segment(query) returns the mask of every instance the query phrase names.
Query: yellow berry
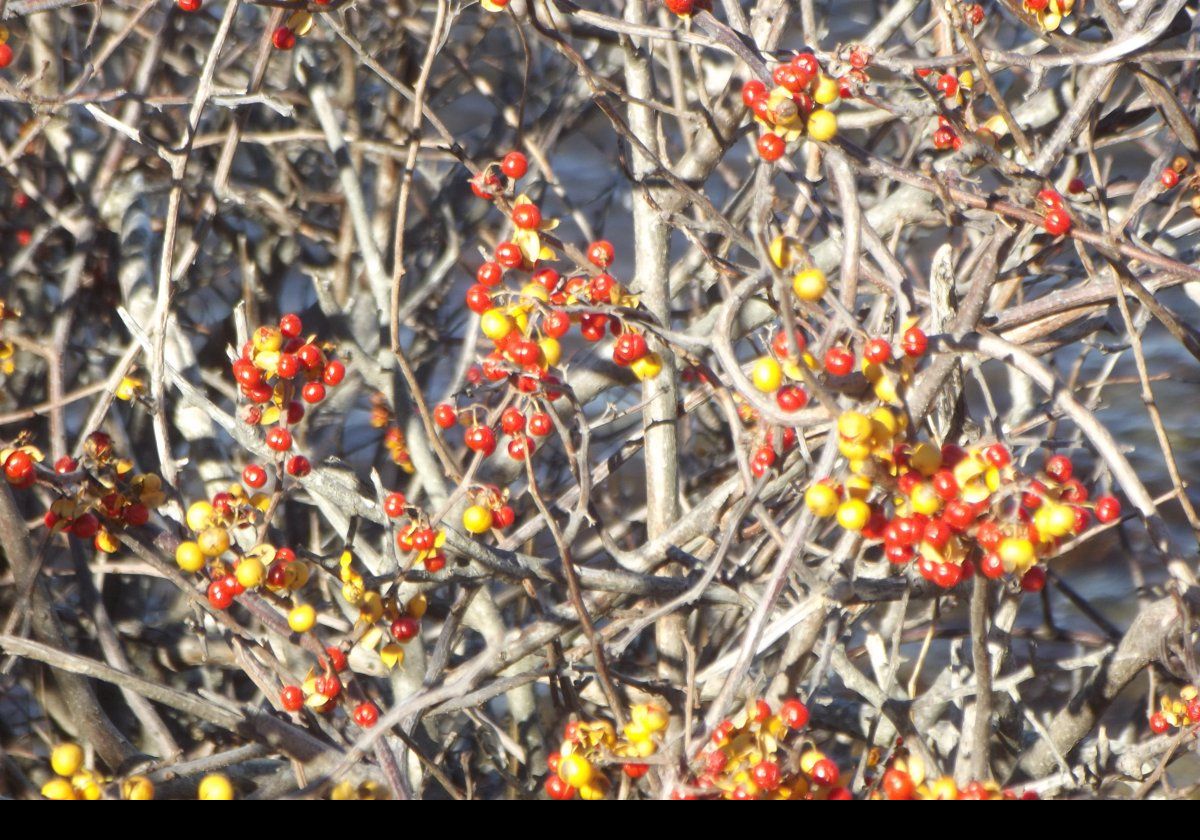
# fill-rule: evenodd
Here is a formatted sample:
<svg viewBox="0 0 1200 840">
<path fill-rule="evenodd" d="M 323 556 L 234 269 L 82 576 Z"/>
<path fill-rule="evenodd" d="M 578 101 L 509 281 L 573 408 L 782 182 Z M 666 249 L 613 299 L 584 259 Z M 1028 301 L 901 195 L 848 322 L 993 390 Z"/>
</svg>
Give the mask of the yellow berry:
<svg viewBox="0 0 1200 840">
<path fill-rule="evenodd" d="M 480 505 L 472 505 L 464 510 L 462 517 L 463 527 L 472 534 L 480 534 L 489 530 L 493 523 L 493 516 L 490 510 Z"/>
<path fill-rule="evenodd" d="M 593 777 L 593 769 L 590 763 L 585 757 L 574 753 L 560 758 L 557 774 L 569 785 L 578 789 L 587 784 Z"/>
<path fill-rule="evenodd" d="M 265 576 L 265 568 L 262 562 L 256 557 L 247 557 L 242 560 L 235 572 L 238 581 L 245 589 L 252 589 L 260 586 Z"/>
<path fill-rule="evenodd" d="M 63 801 L 76 800 L 76 795 L 74 789 L 66 778 L 57 778 L 49 781 L 41 787 L 41 795 L 48 799 L 58 801 Z"/>
<path fill-rule="evenodd" d="M 915 447 L 910 456 L 910 465 L 925 476 L 932 476 L 941 466 L 942 457 L 940 449 L 927 442 L 922 442 Z"/>
<path fill-rule="evenodd" d="M 153 800 L 155 791 L 153 783 L 146 777 L 141 775 L 136 775 L 128 778 L 122 785 L 122 797 L 127 800 L 140 801 Z"/>
<path fill-rule="evenodd" d="M 481 329 L 485 336 L 494 341 L 499 341 L 503 339 L 515 328 L 512 319 L 501 310 L 494 308 L 484 312 L 481 317 Z"/>
<path fill-rule="evenodd" d="M 941 508 L 943 501 L 930 484 L 926 482 L 922 482 L 915 485 L 910 494 L 910 499 L 914 513 L 926 515 L 933 515 Z"/>
<path fill-rule="evenodd" d="M 827 518 L 834 515 L 838 511 L 839 501 L 838 493 L 826 484 L 818 483 L 809 487 L 805 495 L 805 503 L 809 510 L 816 516 L 822 518 Z"/>
<path fill-rule="evenodd" d="M 544 302 L 549 302 L 549 293 L 546 288 L 541 283 L 531 282 L 523 286 L 520 293 L 521 297 L 525 299 L 535 299 Z"/>
<path fill-rule="evenodd" d="M 205 557 L 198 544 L 192 541 L 186 541 L 179 544 L 176 550 L 175 557 L 178 566 L 184 571 L 194 573 L 202 569 L 205 563 Z"/>
<path fill-rule="evenodd" d="M 863 442 L 871 438 L 872 426 L 870 419 L 857 411 L 846 411 L 838 418 L 837 425 L 839 436 L 848 440 L 856 442 Z"/>
<path fill-rule="evenodd" d="M 802 300 L 815 303 L 824 296 L 828 285 L 825 273 L 816 267 L 802 270 L 793 276 L 793 292 Z"/>
<path fill-rule="evenodd" d="M 102 792 L 94 774 L 84 769 L 71 777 L 71 784 L 76 792 L 77 798 L 87 801 L 96 801 L 102 798 Z"/>
<path fill-rule="evenodd" d="M 837 118 L 832 112 L 825 109 L 818 108 L 809 114 L 807 121 L 807 133 L 809 138 L 816 141 L 826 142 L 831 140 L 838 134 Z"/>
<path fill-rule="evenodd" d="M 201 780 L 198 790 L 198 800 L 232 800 L 234 796 L 233 786 L 228 778 L 221 774 L 211 774 Z"/>
<path fill-rule="evenodd" d="M 77 773 L 82 766 L 84 757 L 82 748 L 75 743 L 64 743 L 55 747 L 51 754 L 50 761 L 52 769 L 60 776 L 69 777 Z"/>
<path fill-rule="evenodd" d="M 1022 573 L 1032 566 L 1035 559 L 1033 544 L 1026 538 L 1008 537 L 1001 540 L 998 549 L 998 553 L 1006 571 Z"/>
<path fill-rule="evenodd" d="M 755 387 L 762 392 L 771 393 L 778 389 L 782 381 L 782 370 L 777 360 L 769 356 L 764 356 L 757 360 L 752 369 L 752 380 Z"/>
<path fill-rule="evenodd" d="M 840 96 L 839 86 L 836 80 L 828 76 L 822 74 L 819 77 L 813 93 L 813 100 L 819 104 L 826 105 L 837 101 Z"/>
<path fill-rule="evenodd" d="M 261 326 L 254 333 L 252 337 L 254 349 L 259 352 L 272 352 L 280 350 L 282 343 L 282 333 L 277 327 Z"/>
<path fill-rule="evenodd" d="M 213 526 L 205 529 L 198 534 L 197 544 L 201 552 L 208 557 L 218 557 L 230 547 L 230 540 L 228 532 L 224 527 Z"/>
<path fill-rule="evenodd" d="M 305 604 L 294 606 L 289 612 L 288 620 L 289 627 L 296 633 L 303 633 L 309 630 L 315 625 L 316 617 L 315 609 L 311 605 Z"/>
<path fill-rule="evenodd" d="M 856 498 L 850 498 L 840 504 L 837 510 L 837 519 L 840 526 L 851 531 L 861 531 L 866 525 L 870 517 L 870 506 L 865 502 Z"/>
<path fill-rule="evenodd" d="M 418 594 L 411 599 L 408 603 L 405 610 L 407 615 L 414 618 L 419 619 L 423 617 L 428 607 L 428 598 L 423 594 Z"/>
<path fill-rule="evenodd" d="M 205 529 L 211 522 L 213 511 L 211 504 L 205 501 L 198 501 L 190 505 L 186 514 L 186 521 L 189 528 L 194 532 L 199 532 Z"/>
</svg>

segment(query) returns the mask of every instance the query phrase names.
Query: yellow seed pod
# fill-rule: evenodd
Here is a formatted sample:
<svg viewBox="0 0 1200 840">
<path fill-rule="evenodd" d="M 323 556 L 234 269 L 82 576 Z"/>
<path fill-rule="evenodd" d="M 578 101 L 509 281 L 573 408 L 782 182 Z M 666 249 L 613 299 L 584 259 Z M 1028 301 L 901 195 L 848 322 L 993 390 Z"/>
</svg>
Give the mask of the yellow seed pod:
<svg viewBox="0 0 1200 840">
<path fill-rule="evenodd" d="M 656 377 L 661 373 L 663 366 L 663 362 L 661 356 L 655 352 L 651 352 L 633 362 L 629 368 L 639 380 L 644 381 L 652 379 Z"/>
<path fill-rule="evenodd" d="M 0 44 L 5 43 L 9 40 L 10 35 L 10 31 L 7 26 L 0 24 Z M 4 310 L 3 306 L 0 306 L 0 319 L 4 318 Z M 11 315 L 11 312 L 7 314 Z"/>
<path fill-rule="evenodd" d="M 365 591 L 361 583 L 354 582 L 345 582 L 342 587 L 342 596 L 350 605 L 358 605 L 364 596 Z"/>
<path fill-rule="evenodd" d="M 773 263 L 780 269 L 788 269 L 803 257 L 803 248 L 797 240 L 789 236 L 777 235 L 769 245 L 769 254 Z"/>
<path fill-rule="evenodd" d="M 878 407 L 871 413 L 870 418 L 872 422 L 872 437 L 886 436 L 889 440 L 901 430 L 901 422 L 896 413 L 886 407 Z"/>
<path fill-rule="evenodd" d="M 140 801 L 153 800 L 155 791 L 153 783 L 146 777 L 142 775 L 136 775 L 128 778 L 122 783 L 121 792 L 123 800 Z"/>
<path fill-rule="evenodd" d="M 865 499 L 869 496 L 874 484 L 869 478 L 859 475 L 847 477 L 844 486 L 847 495 L 852 498 Z"/>
<path fill-rule="evenodd" d="M 234 789 L 229 779 L 221 774 L 210 774 L 201 780 L 198 790 L 198 800 L 232 800 L 234 796 Z"/>
<path fill-rule="evenodd" d="M 55 778 L 44 784 L 41 789 L 41 795 L 48 799 L 58 801 L 65 801 L 74 800 L 77 798 L 75 790 L 67 779 L 63 778 Z"/>
<path fill-rule="evenodd" d="M 862 461 L 868 458 L 871 453 L 871 447 L 869 441 L 859 442 L 852 441 L 845 439 L 839 439 L 838 445 L 840 453 L 850 461 Z"/>
<path fill-rule="evenodd" d="M 294 606 L 289 612 L 288 617 L 288 624 L 292 631 L 299 633 L 303 633 L 312 629 L 316 622 L 316 611 L 311 605 L 305 604 Z"/>
<path fill-rule="evenodd" d="M 828 282 L 825 274 L 821 269 L 813 267 L 797 272 L 793 277 L 792 284 L 794 293 L 802 300 L 809 302 L 819 301 L 824 295 L 828 287 Z"/>
<path fill-rule="evenodd" d="M 287 564 L 284 574 L 284 583 L 286 588 L 293 591 L 303 588 L 307 583 L 310 578 L 311 572 L 311 567 L 307 562 L 301 561 L 298 561 Z"/>
<path fill-rule="evenodd" d="M 254 589 L 261 585 L 265 576 L 265 568 L 262 562 L 256 557 L 245 557 L 237 567 L 235 574 L 239 583 L 246 589 Z"/>
<path fill-rule="evenodd" d="M 931 476 L 941 467 L 942 456 L 939 448 L 927 442 L 921 442 L 912 450 L 909 460 L 911 466 L 925 476 Z"/>
<path fill-rule="evenodd" d="M 494 341 L 499 341 L 505 338 L 513 329 L 515 325 L 512 319 L 497 307 L 485 311 L 481 316 L 481 329 L 485 336 Z"/>
<path fill-rule="evenodd" d="M 536 300 L 543 302 L 549 302 L 549 292 L 541 283 L 531 282 L 523 286 L 520 292 L 520 298 Z"/>
<path fill-rule="evenodd" d="M 831 77 L 821 74 L 818 78 L 813 94 L 813 100 L 819 104 L 823 105 L 827 105 L 837 101 L 840 95 L 839 86 L 836 80 Z"/>
<path fill-rule="evenodd" d="M 943 776 L 933 782 L 929 789 L 929 794 L 932 799 L 939 800 L 958 800 L 958 791 L 957 786 L 953 778 L 947 776 Z"/>
<path fill-rule="evenodd" d="M 828 142 L 838 135 L 837 117 L 830 111 L 819 107 L 809 114 L 806 125 L 808 137 L 813 140 L 823 142 Z"/>
<path fill-rule="evenodd" d="M 826 484 L 818 483 L 809 487 L 805 494 L 805 503 L 808 509 L 816 516 L 820 518 L 828 518 L 837 512 L 840 500 L 837 492 Z"/>
<path fill-rule="evenodd" d="M 176 550 L 175 557 L 178 566 L 184 571 L 194 573 L 202 569 L 205 563 L 205 557 L 198 544 L 192 541 L 186 541 L 179 544 Z"/>
<path fill-rule="evenodd" d="M 866 442 L 870 438 L 872 431 L 871 419 L 857 411 L 847 411 L 842 413 L 837 422 L 838 433 L 841 438 L 855 442 Z"/>
<path fill-rule="evenodd" d="M 70 777 L 76 774 L 82 766 L 84 756 L 82 748 L 78 745 L 73 743 L 64 743 L 55 747 L 52 752 L 50 758 L 51 767 L 58 776 Z"/>
<path fill-rule="evenodd" d="M 409 601 L 406 607 L 406 614 L 411 617 L 419 620 L 425 615 L 428 605 L 428 598 L 423 594 L 418 594 Z"/>
<path fill-rule="evenodd" d="M 609 784 L 607 778 L 603 776 L 596 776 L 592 781 L 579 787 L 578 789 L 581 799 L 592 801 L 601 800 L 605 798 Z"/>
<path fill-rule="evenodd" d="M 546 337 L 538 341 L 538 346 L 541 352 L 543 361 L 546 366 L 557 366 L 561 358 L 562 352 L 560 342 L 554 338 Z"/>
<path fill-rule="evenodd" d="M 71 777 L 71 786 L 75 790 L 77 798 L 86 801 L 96 801 L 102 798 L 102 792 L 95 775 L 87 770 L 82 770 Z"/>
<path fill-rule="evenodd" d="M 873 390 L 877 398 L 882 402 L 894 405 L 900 405 L 901 401 L 897 392 L 895 380 L 891 376 L 883 375 L 873 382 Z"/>
<path fill-rule="evenodd" d="M 194 532 L 199 532 L 203 530 L 210 524 L 213 514 L 213 509 L 211 504 L 206 501 L 198 501 L 189 506 L 186 515 L 186 521 L 189 528 Z"/>
<path fill-rule="evenodd" d="M 633 721 L 625 725 L 623 731 L 626 739 L 631 742 L 637 742 L 647 740 L 651 738 L 651 733 L 645 728 L 643 724 L 637 721 Z"/>
<path fill-rule="evenodd" d="M 363 595 L 361 603 L 359 604 L 360 612 L 360 620 L 368 622 L 373 622 L 378 620 L 383 615 L 384 607 L 381 596 L 377 592 L 369 591 Z"/>
<path fill-rule="evenodd" d="M 197 538 L 197 544 L 201 552 L 208 557 L 218 557 L 230 547 L 230 538 L 228 532 L 224 527 L 214 526 L 207 528 L 200 532 Z"/>
<path fill-rule="evenodd" d="M 806 751 L 801 755 L 800 762 L 800 768 L 804 774 L 809 775 L 817 763 L 825 759 L 825 755 L 817 749 L 811 749 Z"/>
<path fill-rule="evenodd" d="M 666 728 L 669 722 L 669 717 L 666 711 L 654 704 L 640 704 L 633 707 L 631 714 L 634 720 L 640 723 L 650 732 L 657 732 Z"/>
<path fill-rule="evenodd" d="M 252 336 L 252 343 L 255 351 L 259 353 L 276 351 L 280 350 L 282 343 L 282 334 L 279 328 L 270 326 L 261 326 L 255 330 Z"/>
</svg>

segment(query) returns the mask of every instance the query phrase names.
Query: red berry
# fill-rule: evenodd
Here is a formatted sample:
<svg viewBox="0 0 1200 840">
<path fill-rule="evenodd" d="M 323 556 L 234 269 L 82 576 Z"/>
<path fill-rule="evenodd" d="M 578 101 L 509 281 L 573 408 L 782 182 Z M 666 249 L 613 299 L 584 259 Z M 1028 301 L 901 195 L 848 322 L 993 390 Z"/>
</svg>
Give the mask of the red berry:
<svg viewBox="0 0 1200 840">
<path fill-rule="evenodd" d="M 537 436 L 544 436 L 549 434 L 552 430 L 552 421 L 548 413 L 542 412 L 536 412 L 530 416 L 528 423 L 528 430 L 530 434 Z"/>
<path fill-rule="evenodd" d="M 891 769 L 885 772 L 883 779 L 883 789 L 887 800 L 907 800 L 912 797 L 914 790 L 913 780 L 909 774 L 895 769 Z"/>
<path fill-rule="evenodd" d="M 404 643 L 415 637 L 419 631 L 419 622 L 415 619 L 409 616 L 404 616 L 394 621 L 390 627 L 390 631 L 393 637 L 399 642 Z"/>
<path fill-rule="evenodd" d="M 577 791 L 565 782 L 556 774 L 552 774 L 546 778 L 544 786 L 547 795 L 552 799 L 558 801 L 568 801 L 573 799 Z"/>
<path fill-rule="evenodd" d="M 757 79 L 750 79 L 743 84 L 742 91 L 742 101 L 747 108 L 752 108 L 755 102 L 767 95 L 767 90 L 765 84 L 761 81 Z"/>
<path fill-rule="evenodd" d="M 1179 175 L 1174 169 L 1168 168 L 1163 170 L 1160 176 L 1160 182 L 1164 189 L 1170 189 L 1177 185 L 1179 181 Z"/>
<path fill-rule="evenodd" d="M 278 375 L 284 379 L 293 379 L 298 373 L 301 366 L 300 361 L 297 356 L 291 353 L 281 353 L 276 366 Z"/>
<path fill-rule="evenodd" d="M 775 790 L 780 785 L 781 773 L 779 766 L 775 762 L 763 760 L 751 768 L 751 776 L 757 785 L 764 790 L 771 791 Z"/>
<path fill-rule="evenodd" d="M 951 73 L 944 73 L 939 78 L 936 84 L 937 90 L 942 93 L 945 98 L 952 98 L 958 93 L 959 87 L 959 82 L 957 77 Z"/>
<path fill-rule="evenodd" d="M 501 163 L 501 170 L 508 177 L 514 179 L 520 179 L 526 175 L 528 167 L 528 163 L 525 155 L 518 151 L 514 151 L 507 154 L 503 159 Z"/>
<path fill-rule="evenodd" d="M 863 353 L 865 358 L 870 362 L 876 364 L 884 364 L 890 360 L 892 356 L 892 350 L 889 342 L 881 338 L 876 338 L 868 342 L 865 347 Z"/>
<path fill-rule="evenodd" d="M 177 0 L 178 7 L 182 12 L 189 13 L 193 13 L 200 10 L 202 6 L 202 0 Z"/>
<path fill-rule="evenodd" d="M 272 42 L 275 48 L 284 51 L 290 50 L 295 46 L 296 40 L 296 36 L 294 32 L 286 26 L 280 26 L 272 33 Z"/>
<path fill-rule="evenodd" d="M 776 392 L 776 401 L 781 410 L 788 412 L 800 411 L 808 403 L 808 395 L 805 390 L 797 386 L 789 385 L 785 385 Z"/>
<path fill-rule="evenodd" d="M 517 228 L 532 230 L 537 229 L 541 223 L 541 214 L 539 208 L 533 204 L 525 203 L 514 206 L 512 213 L 512 219 Z"/>
<path fill-rule="evenodd" d="M 1149 717 L 1149 725 L 1152 731 L 1156 734 L 1164 734 L 1170 727 L 1169 723 L 1164 715 L 1160 712 L 1156 712 Z"/>
<path fill-rule="evenodd" d="M 534 450 L 535 446 L 529 438 L 522 434 L 514 437 L 510 440 L 507 446 L 508 455 L 514 460 L 521 461 L 526 459 Z"/>
<path fill-rule="evenodd" d="M 283 708 L 289 712 L 297 712 L 303 707 L 304 701 L 304 695 L 301 687 L 293 685 L 288 685 L 283 688 L 280 695 L 280 702 Z"/>
<path fill-rule="evenodd" d="M 807 707 L 800 701 L 796 699 L 789 699 L 783 703 L 780 709 L 779 716 L 783 723 L 790 729 L 799 729 L 804 727 L 807 723 L 809 719 L 809 713 Z"/>
<path fill-rule="evenodd" d="M 606 268 L 611 265 L 615 257 L 615 249 L 611 242 L 604 240 L 597 240 L 589 245 L 587 253 L 588 258 L 591 263 L 601 268 Z"/>
<path fill-rule="evenodd" d="M 9 483 L 18 486 L 27 486 L 34 478 L 34 461 L 26 451 L 16 450 L 9 455 L 4 464 L 5 477 Z"/>
<path fill-rule="evenodd" d="M 1004 574 L 1004 570 L 1003 563 L 999 555 L 993 552 L 990 552 L 983 557 L 981 564 L 981 570 L 984 576 L 990 579 L 997 579 Z"/>
<path fill-rule="evenodd" d="M 443 403 L 436 406 L 433 413 L 434 422 L 442 429 L 448 429 L 456 425 L 458 418 L 456 410 L 449 404 Z"/>
<path fill-rule="evenodd" d="M 72 534 L 81 539 L 91 539 L 98 533 L 100 525 L 99 519 L 95 514 L 89 513 L 85 513 L 77 518 L 71 528 Z"/>
<path fill-rule="evenodd" d="M 1011 463 L 1011 455 L 1006 447 L 999 443 L 989 446 L 984 453 L 985 457 L 991 466 L 1001 469 L 1007 466 Z"/>
<path fill-rule="evenodd" d="M 324 364 L 324 355 L 320 349 L 315 345 L 311 344 L 304 344 L 296 350 L 296 355 L 304 368 L 310 370 L 318 368 Z"/>
<path fill-rule="evenodd" d="M 286 451 L 291 448 L 292 442 L 292 435 L 287 429 L 280 427 L 274 427 L 268 431 L 266 438 L 266 443 L 269 448 L 275 451 L 280 452 Z"/>
<path fill-rule="evenodd" d="M 928 339 L 925 333 L 919 327 L 912 327 L 905 331 L 902 341 L 903 347 L 905 354 L 911 357 L 919 357 L 925 354 L 928 347 Z"/>
<path fill-rule="evenodd" d="M 546 315 L 543 321 L 543 329 L 547 336 L 554 338 L 560 338 L 568 332 L 570 327 L 570 316 L 566 313 L 560 310 L 553 310 Z"/>
<path fill-rule="evenodd" d="M 211 581 L 207 591 L 207 597 L 211 605 L 218 610 L 224 610 L 233 604 L 234 595 L 232 591 L 221 582 L 225 579 Z"/>
<path fill-rule="evenodd" d="M 681 16 L 691 15 L 695 11 L 696 0 L 663 0 L 665 7 L 674 14 Z"/>
<path fill-rule="evenodd" d="M 1076 177 L 1071 180 L 1068 185 L 1068 191 L 1072 194 L 1078 194 L 1083 193 L 1086 189 L 1084 181 L 1080 178 Z"/>
<path fill-rule="evenodd" d="M 386 494 L 384 501 L 384 510 L 388 517 L 393 518 L 398 518 L 403 514 L 407 505 L 407 501 L 405 495 L 397 490 Z"/>
<path fill-rule="evenodd" d="M 1038 566 L 1034 566 L 1027 571 L 1022 577 L 1020 584 L 1023 591 L 1033 593 L 1039 592 L 1045 587 L 1046 581 L 1046 573 L 1043 567 Z"/>
<path fill-rule="evenodd" d="M 1052 208 L 1046 213 L 1043 223 L 1044 229 L 1051 234 L 1057 236 L 1066 234 L 1071 229 L 1072 223 L 1070 215 L 1065 209 L 1059 208 Z"/>
<path fill-rule="evenodd" d="M 302 322 L 299 316 L 293 313 L 283 315 L 280 320 L 279 325 L 280 331 L 285 338 L 294 338 L 299 337 L 303 330 Z"/>
<path fill-rule="evenodd" d="M 782 157 L 785 151 L 786 143 L 782 138 L 773 133 L 762 134 L 758 140 L 756 145 L 759 156 L 764 160 L 768 162 L 772 162 L 776 161 Z"/>
<path fill-rule="evenodd" d="M 486 287 L 481 284 L 475 284 L 468 288 L 465 297 L 465 302 L 468 309 L 477 314 L 481 314 L 489 309 L 493 308 L 493 301 Z"/>
<path fill-rule="evenodd" d="M 514 269 L 523 265 L 524 257 L 518 244 L 510 241 L 504 241 L 497 245 L 494 253 L 495 261 L 505 268 Z"/>
<path fill-rule="evenodd" d="M 520 432 L 524 430 L 526 423 L 526 419 L 523 413 L 516 407 L 510 406 L 501 414 L 501 428 L 507 434 L 512 435 Z"/>
<path fill-rule="evenodd" d="M 320 382 L 315 380 L 306 383 L 302 389 L 301 394 L 304 401 L 310 404 L 315 404 L 320 402 L 325 398 L 326 394 L 324 385 Z"/>
<path fill-rule="evenodd" d="M 78 468 L 78 464 L 76 460 L 69 456 L 64 456 L 55 461 L 54 466 L 54 471 L 59 474 L 68 474 L 73 472 Z"/>
<path fill-rule="evenodd" d="M 322 375 L 322 379 L 325 385 L 334 387 L 340 384 L 344 379 L 346 371 L 345 366 L 342 362 L 334 360 L 327 363 Z"/>
<path fill-rule="evenodd" d="M 830 759 L 823 759 L 815 763 L 811 772 L 812 777 L 819 785 L 831 787 L 837 784 L 840 775 L 837 767 Z"/>
<path fill-rule="evenodd" d="M 1048 476 L 1061 483 L 1069 481 L 1071 479 L 1073 471 L 1073 465 L 1068 457 L 1061 455 L 1055 455 L 1047 459 L 1044 469 Z"/>
<path fill-rule="evenodd" d="M 347 666 L 347 662 L 345 654 L 337 647 L 329 646 L 325 650 L 329 665 L 334 671 L 339 673 L 345 670 Z"/>
<path fill-rule="evenodd" d="M 1105 496 L 1097 499 L 1096 503 L 1095 512 L 1097 520 L 1102 523 L 1108 523 L 1114 521 L 1120 517 L 1121 513 L 1121 504 L 1114 496 Z"/>
<path fill-rule="evenodd" d="M 476 273 L 476 279 L 478 284 L 488 288 L 492 288 L 499 285 L 502 281 L 503 277 L 503 270 L 496 262 L 488 261 L 480 265 Z"/>
<path fill-rule="evenodd" d="M 489 456 L 494 450 L 496 441 L 494 433 L 490 427 L 482 425 L 476 425 L 467 430 L 465 437 L 465 443 L 470 450 Z"/>
<path fill-rule="evenodd" d="M 340 693 L 342 689 L 342 684 L 340 678 L 335 674 L 330 674 L 326 675 L 319 675 L 314 680 L 314 690 L 324 697 L 331 699 L 337 697 Z"/>
<path fill-rule="evenodd" d="M 366 701 L 357 705 L 353 713 L 354 722 L 361 727 L 366 728 L 372 727 L 377 723 L 379 715 L 378 709 L 373 702 Z"/>
<path fill-rule="evenodd" d="M 289 475 L 296 477 L 305 477 L 311 473 L 311 464 L 308 458 L 302 455 L 295 455 L 288 460 L 286 464 L 286 470 Z"/>
<path fill-rule="evenodd" d="M 831 374 L 839 377 L 848 375 L 852 371 L 854 364 L 854 354 L 845 348 L 835 346 L 828 350 L 825 357 L 825 368 Z"/>
</svg>

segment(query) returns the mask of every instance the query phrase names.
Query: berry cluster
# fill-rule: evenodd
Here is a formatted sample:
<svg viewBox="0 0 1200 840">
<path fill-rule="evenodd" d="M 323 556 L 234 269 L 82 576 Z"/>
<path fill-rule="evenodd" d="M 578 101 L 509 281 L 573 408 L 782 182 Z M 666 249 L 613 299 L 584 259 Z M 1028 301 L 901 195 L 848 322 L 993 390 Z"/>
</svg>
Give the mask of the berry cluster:
<svg viewBox="0 0 1200 840">
<path fill-rule="evenodd" d="M 363 650 L 377 650 L 381 661 L 389 670 L 404 662 L 404 644 L 419 636 L 420 622 L 429 606 L 426 597 L 420 593 L 406 602 L 398 601 L 393 593 L 384 594 L 371 586 L 363 574 L 356 569 L 352 554 L 346 550 L 339 560 L 339 576 L 342 583 L 341 595 L 349 604 L 358 608 L 359 612 L 356 626 L 361 631 L 356 645 Z"/>
<path fill-rule="evenodd" d="M 117 457 L 108 434 L 96 431 L 85 440 L 81 460 L 66 456 L 55 461 L 53 477 L 47 472 L 43 477 L 47 486 L 59 494 L 42 520 L 52 533 L 66 533 L 79 539 L 91 541 L 96 550 L 114 554 L 119 548 L 118 534 L 127 528 L 145 526 L 152 512 L 165 502 L 161 479 L 156 474 L 134 474 L 132 461 Z M 18 440 L 15 446 L 0 450 L 5 479 L 14 487 L 24 489 L 31 487 L 38 479 L 38 464 L 44 457 L 37 448 Z"/>
<path fill-rule="evenodd" d="M 816 57 L 810 53 L 798 53 L 787 63 L 778 65 L 772 72 L 773 88 L 769 90 L 764 82 L 755 78 L 745 82 L 742 89 L 743 104 L 752 111 L 755 120 L 765 131 L 757 140 L 757 152 L 767 162 L 777 161 L 784 155 L 787 145 L 802 137 L 821 142 L 831 141 L 838 133 L 837 117 L 826 107 L 834 104 L 841 97 L 841 87 L 836 79 L 824 74 Z"/>
<path fill-rule="evenodd" d="M 734 717 L 721 722 L 715 730 L 710 743 L 705 746 L 696 758 L 700 766 L 690 792 L 681 794 L 681 798 L 719 798 L 735 800 L 776 799 L 850 799 L 849 791 L 839 785 L 840 771 L 836 764 L 799 733 L 807 726 L 809 711 L 798 699 L 788 699 L 774 712 L 763 699 L 750 704 Z"/>
<path fill-rule="evenodd" d="M 993 781 L 970 781 L 960 787 L 951 776 L 928 778 L 925 763 L 918 755 L 909 753 L 902 740 L 897 738 L 897 747 L 887 760 L 882 778 L 868 774 L 864 780 L 870 787 L 869 798 L 873 800 L 905 801 L 914 800 L 1037 800 L 1037 794 L 1031 791 L 1020 794 L 1003 788 Z M 871 767 L 877 766 L 878 761 L 869 761 Z M 876 758 L 873 751 L 871 758 Z"/>
<path fill-rule="evenodd" d="M 1015 574 L 1026 591 L 1039 591 L 1045 584 L 1045 569 L 1037 564 L 1053 556 L 1064 538 L 1082 533 L 1091 525 L 1091 511 L 1102 524 L 1120 516 L 1120 503 L 1112 496 L 1102 496 L 1091 504 L 1087 487 L 1073 476 L 1073 463 L 1064 455 L 1049 456 L 1040 474 L 1033 476 L 1016 471 L 1009 450 L 999 443 L 965 450 L 951 443 L 940 448 L 928 442 L 910 439 L 904 416 L 881 406 L 868 415 L 846 410 L 837 421 L 838 444 L 851 472 L 842 485 L 828 478 L 810 486 L 805 493 L 806 506 L 816 517 L 835 519 L 846 530 L 860 532 L 865 539 L 882 541 L 885 557 L 897 567 L 915 563 L 919 574 L 945 588 L 952 588 L 978 568 L 988 579 Z"/>
<path fill-rule="evenodd" d="M 1149 719 L 1149 725 L 1154 734 L 1162 734 L 1173 728 L 1178 728 L 1200 724 L 1200 692 L 1195 685 L 1185 685 L 1175 697 L 1164 695 L 1160 698 L 1160 710 L 1152 714 Z"/>
<path fill-rule="evenodd" d="M 154 786 L 149 779 L 141 775 L 131 775 L 117 784 L 93 770 L 84 767 L 84 752 L 79 745 L 67 742 L 54 746 L 50 756 L 50 766 L 55 776 L 43 784 L 41 791 L 42 797 L 57 801 L 94 801 L 116 796 L 125 800 L 150 800 L 154 798 Z"/>
<path fill-rule="evenodd" d="M 1065 19 L 1071 14 L 1075 4 L 1075 0 L 1024 0 L 1023 5 L 1024 10 L 1033 16 L 1044 31 L 1051 32 L 1057 30 Z"/>
<path fill-rule="evenodd" d="M 266 446 L 282 455 L 293 448 L 293 436 L 290 429 L 305 417 L 305 404 L 313 406 L 326 399 L 327 388 L 339 385 L 345 379 L 346 369 L 342 362 L 328 357 L 332 345 L 317 343 L 315 335 L 302 339 L 303 325 L 298 315 L 288 314 L 282 317 L 278 326 L 259 326 L 242 348 L 241 354 L 232 364 L 232 371 L 242 393 L 251 403 L 243 418 L 247 424 L 270 427 L 266 435 Z M 288 475 L 299 478 L 309 475 L 311 464 L 305 455 L 295 454 L 287 458 L 285 468 Z M 243 481 L 252 489 L 261 489 L 268 481 L 266 469 L 251 464 L 243 473 Z"/>
<path fill-rule="evenodd" d="M 631 721 L 623 727 L 622 737 L 618 736 L 612 724 L 607 721 L 571 721 L 564 727 L 564 739 L 559 751 L 550 754 L 546 760 L 551 773 L 545 781 L 545 791 L 550 798 L 557 800 L 571 800 L 577 795 L 584 800 L 603 800 L 612 784 L 601 768 L 609 764 L 619 764 L 630 779 L 639 779 L 649 771 L 649 765 L 636 759 L 647 759 L 658 750 L 657 739 L 670 720 L 664 710 L 652 704 L 638 704 L 631 708 Z"/>
</svg>

